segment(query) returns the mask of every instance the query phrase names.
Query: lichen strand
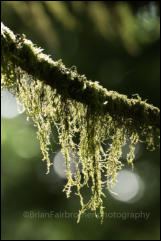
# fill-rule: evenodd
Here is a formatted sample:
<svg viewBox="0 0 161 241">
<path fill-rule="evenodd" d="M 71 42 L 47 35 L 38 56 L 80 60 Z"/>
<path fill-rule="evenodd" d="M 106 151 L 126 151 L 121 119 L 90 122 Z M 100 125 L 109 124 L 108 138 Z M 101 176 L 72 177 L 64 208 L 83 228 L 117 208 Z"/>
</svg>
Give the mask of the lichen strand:
<svg viewBox="0 0 161 241">
<path fill-rule="evenodd" d="M 49 173 L 52 164 L 50 156 L 52 131 L 52 125 L 56 126 L 58 131 L 59 140 L 62 152 L 65 158 L 67 182 L 64 190 L 69 198 L 73 189 L 80 199 L 81 209 L 78 215 L 78 223 L 82 214 L 87 210 L 91 210 L 95 212 L 96 216 L 103 220 L 104 213 L 103 200 L 105 188 L 112 189 L 116 182 L 118 171 L 122 169 L 122 149 L 127 144 L 126 142 L 130 137 L 129 152 L 127 155 L 127 162 L 133 166 L 135 147 L 139 141 L 144 141 L 152 150 L 159 144 L 159 129 L 158 125 L 149 125 L 146 123 L 152 123 L 152 116 L 158 124 L 157 117 L 159 116 L 159 110 L 155 107 L 151 106 L 140 100 L 136 99 L 127 99 L 127 97 L 112 91 L 108 91 L 104 89 L 97 84 L 87 80 L 85 76 L 78 74 L 75 68 L 71 70 L 66 68 L 61 61 L 53 62 L 49 59 L 44 64 L 57 67 L 55 78 L 59 79 L 51 79 L 50 82 L 57 83 L 61 81 L 60 77 L 64 78 L 61 83 L 61 89 L 57 86 L 54 88 L 45 81 L 40 80 L 36 75 L 31 75 L 15 63 L 15 57 L 10 59 L 10 49 L 7 53 L 7 44 L 1 58 L 1 74 L 2 78 L 1 89 L 7 88 L 15 94 L 20 105 L 22 105 L 28 117 L 32 119 L 37 129 L 37 136 L 40 142 L 40 146 L 43 156 L 43 160 L 46 160 L 47 166 L 47 173 Z M 15 38 L 5 27 L 1 34 L 1 37 L 7 36 L 9 42 Z M 47 57 L 41 53 L 39 57 L 40 62 L 46 61 Z M 138 119 L 134 118 L 132 111 L 133 107 L 139 114 Z M 89 188 L 89 200 L 84 193 L 84 188 Z M 144 112 L 147 121 L 139 123 L 139 119 L 144 120 Z M 41 50 L 35 47 L 36 57 Z M 75 98 L 70 98 L 72 92 Z M 117 111 L 122 114 L 118 115 Z M 23 48 L 20 44 L 19 48 Z M 71 92 L 69 96 L 68 90 Z M 26 42 L 31 47 L 30 43 Z M 125 106 L 127 107 L 125 112 Z"/>
<path fill-rule="evenodd" d="M 21 69 L 8 62 L 5 65 L 5 59 L 2 68 L 2 88 L 9 88 L 16 96 L 18 101 L 23 107 L 27 114 L 28 118 L 32 118 L 37 128 L 37 134 L 43 156 L 43 159 L 47 161 L 47 173 L 49 173 L 51 164 L 49 155 L 51 147 L 50 143 L 51 135 L 51 126 L 54 124 L 57 128 L 62 151 L 65 157 L 66 163 L 66 169 L 67 183 L 64 190 L 69 198 L 73 187 L 80 199 L 81 207 L 78 217 L 78 223 L 82 214 L 89 209 L 95 212 L 96 216 L 103 220 L 104 213 L 103 200 L 105 188 L 111 189 L 115 184 L 117 177 L 118 171 L 122 169 L 123 165 L 121 161 L 123 147 L 126 143 L 127 137 L 130 135 L 129 153 L 127 155 L 127 162 L 133 165 L 135 147 L 139 140 L 139 134 L 135 131 L 128 130 L 129 120 L 121 119 L 119 122 L 113 119 L 109 114 L 105 114 L 101 109 L 94 110 L 90 107 L 79 102 L 64 97 L 59 94 L 49 86 L 29 75 Z M 149 126 L 149 133 L 145 128 L 143 131 L 146 135 L 147 143 L 154 147 L 154 133 L 153 136 Z M 82 189 L 87 186 L 91 191 L 89 200 L 85 201 Z M 74 165 L 76 171 L 72 171 L 71 165 Z"/>
</svg>

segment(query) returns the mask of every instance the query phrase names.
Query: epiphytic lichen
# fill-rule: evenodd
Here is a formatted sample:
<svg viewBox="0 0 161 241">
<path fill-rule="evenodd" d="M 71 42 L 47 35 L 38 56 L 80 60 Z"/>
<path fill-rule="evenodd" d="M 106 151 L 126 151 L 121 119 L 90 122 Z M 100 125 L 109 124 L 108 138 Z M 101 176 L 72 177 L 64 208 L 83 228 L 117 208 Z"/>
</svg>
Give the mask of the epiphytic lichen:
<svg viewBox="0 0 161 241">
<path fill-rule="evenodd" d="M 66 161 L 66 169 L 67 183 L 64 189 L 68 198 L 72 191 L 73 187 L 80 199 L 81 207 L 78 217 L 78 222 L 83 213 L 89 209 L 95 212 L 96 216 L 100 214 L 101 220 L 103 220 L 104 213 L 103 200 L 105 188 L 111 189 L 115 184 L 118 171 L 122 169 L 123 165 L 121 161 L 123 147 L 127 144 L 127 138 L 130 137 L 129 152 L 127 155 L 127 162 L 133 165 L 135 146 L 139 141 L 143 141 L 152 148 L 157 147 L 160 126 L 159 121 L 160 112 L 158 108 L 148 104 L 139 98 L 135 99 L 128 99 L 125 95 L 121 95 L 115 92 L 105 90 L 97 83 L 88 81 L 84 75 L 79 75 L 75 68 L 68 69 L 63 65 L 62 61 L 55 62 L 47 56 L 43 54 L 41 49 L 34 46 L 31 41 L 24 39 L 17 41 L 15 36 L 9 29 L 2 25 L 1 35 L 2 45 L 1 67 L 2 79 L 1 85 L 2 89 L 7 88 L 15 94 L 19 103 L 23 105 L 28 117 L 32 118 L 37 128 L 37 134 L 43 156 L 43 159 L 47 161 L 47 173 L 49 173 L 51 164 L 49 152 L 51 147 L 52 125 L 57 127 L 61 148 Z M 85 200 L 83 193 L 85 187 L 90 188 L 90 196 L 89 200 Z M 75 172 L 71 172 L 71 164 L 75 165 Z M 23 53 L 23 59 L 21 58 Z"/>
</svg>

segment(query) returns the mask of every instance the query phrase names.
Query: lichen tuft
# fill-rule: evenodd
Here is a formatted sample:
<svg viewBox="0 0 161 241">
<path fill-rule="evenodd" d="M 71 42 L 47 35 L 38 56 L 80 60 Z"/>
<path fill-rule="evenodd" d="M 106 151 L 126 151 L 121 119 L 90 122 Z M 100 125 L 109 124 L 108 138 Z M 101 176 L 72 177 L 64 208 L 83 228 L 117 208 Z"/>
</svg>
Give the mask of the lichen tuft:
<svg viewBox="0 0 161 241">
<path fill-rule="evenodd" d="M 15 63 L 15 58 L 10 58 L 11 53 L 10 44 L 6 40 L 5 51 L 2 47 L 1 68 L 1 74 L 2 78 L 1 89 L 7 88 L 14 93 L 18 101 L 23 107 L 28 117 L 32 119 L 37 129 L 37 136 L 40 142 L 40 146 L 43 156 L 43 160 L 46 160 L 47 166 L 47 173 L 49 173 L 51 165 L 50 150 L 52 147 L 51 141 L 53 124 L 57 128 L 61 150 L 65 158 L 67 182 L 64 188 L 65 193 L 69 198 L 73 189 L 80 200 L 81 209 L 78 215 L 78 223 L 82 214 L 88 209 L 95 212 L 96 217 L 100 217 L 103 222 L 104 212 L 103 201 L 105 188 L 112 189 L 116 182 L 118 171 L 123 168 L 122 157 L 122 150 L 130 137 L 129 152 L 127 155 L 127 162 L 133 166 L 135 149 L 136 145 L 139 141 L 144 141 L 152 150 L 158 145 L 159 133 L 159 127 L 158 129 L 151 125 L 136 123 L 132 120 L 131 106 L 138 111 L 143 119 L 144 112 L 148 116 L 150 111 L 149 105 L 142 101 L 138 94 L 136 99 L 128 100 L 126 96 L 117 93 L 113 91 L 108 91 L 100 88 L 99 83 L 88 81 L 84 75 L 79 75 L 75 66 L 68 70 L 63 64 L 61 60 L 54 63 L 50 58 L 43 54 L 41 49 L 33 46 L 31 42 L 27 40 L 23 40 L 26 44 L 27 48 L 33 48 L 35 52 L 35 58 L 44 62 L 44 69 L 48 66 L 56 68 L 56 77 L 60 77 L 57 73 L 61 73 L 61 78 L 68 78 L 62 81 L 64 88 L 61 92 L 57 84 L 55 89 L 46 82 L 41 80 L 36 76 L 30 74 Z M 83 101 L 77 101 L 76 98 L 70 98 L 69 90 L 77 95 L 85 97 L 84 92 L 94 100 L 94 103 L 87 104 L 89 100 Z M 1 36 L 9 41 L 15 41 L 14 35 L 5 27 L 2 32 Z M 85 200 L 83 192 L 84 188 L 89 188 L 90 192 L 89 200 Z M 124 108 L 122 107 L 125 103 L 128 109 L 126 111 L 130 113 L 130 117 L 126 115 Z M 74 174 L 71 169 L 71 163 L 76 167 Z M 65 88 L 68 84 L 67 80 L 69 80 L 70 89 Z M 117 110 L 122 111 L 122 116 L 118 115 Z M 111 108 L 111 112 L 107 112 L 106 108 Z M 151 108 L 155 113 L 156 108 L 152 106 Z M 75 77 L 78 81 L 75 85 Z"/>
</svg>

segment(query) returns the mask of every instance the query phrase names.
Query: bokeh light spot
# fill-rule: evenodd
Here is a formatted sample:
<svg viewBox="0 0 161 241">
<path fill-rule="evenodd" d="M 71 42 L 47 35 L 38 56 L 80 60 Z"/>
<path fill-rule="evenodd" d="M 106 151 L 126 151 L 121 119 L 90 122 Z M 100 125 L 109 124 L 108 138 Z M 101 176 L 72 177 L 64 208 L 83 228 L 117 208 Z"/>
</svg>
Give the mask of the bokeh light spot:
<svg viewBox="0 0 161 241">
<path fill-rule="evenodd" d="M 20 114 L 18 111 L 18 108 L 16 99 L 12 93 L 11 93 L 6 89 L 4 90 L 3 91 L 1 97 L 1 117 L 4 118 L 13 118 Z"/>
<path fill-rule="evenodd" d="M 140 177 L 135 173 L 131 171 L 127 170 L 121 170 L 118 174 L 117 181 L 116 185 L 112 188 L 112 191 L 115 193 L 111 193 L 112 197 L 120 201 L 125 202 L 130 202 L 132 203 L 138 201 L 142 196 L 144 189 L 144 184 Z"/>
</svg>

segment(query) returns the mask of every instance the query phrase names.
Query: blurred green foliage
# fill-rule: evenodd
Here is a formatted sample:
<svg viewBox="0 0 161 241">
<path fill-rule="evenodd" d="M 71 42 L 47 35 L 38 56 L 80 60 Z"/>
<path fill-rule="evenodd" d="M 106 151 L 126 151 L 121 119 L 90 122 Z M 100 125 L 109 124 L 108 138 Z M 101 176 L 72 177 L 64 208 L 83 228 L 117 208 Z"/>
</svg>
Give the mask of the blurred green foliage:
<svg viewBox="0 0 161 241">
<path fill-rule="evenodd" d="M 44 48 L 46 53 L 51 55 L 53 59 L 61 58 L 67 66 L 76 65 L 79 72 L 85 74 L 90 79 L 98 81 L 105 87 L 129 95 L 136 93 L 156 106 L 160 106 L 160 50 L 159 2 L 155 1 L 130 1 L 108 2 L 96 1 L 73 1 L 69 2 L 57 1 L 1 1 L 1 8 L 2 21 L 15 32 L 27 34 L 27 38 Z M 107 218 L 102 226 L 93 218 L 89 219 L 83 218 L 80 224 L 76 225 L 76 219 L 66 218 L 23 218 L 24 211 L 47 212 L 54 210 L 54 212 L 76 212 L 79 208 L 78 198 L 74 197 L 68 200 L 62 192 L 65 181 L 59 178 L 53 170 L 47 177 L 45 173 L 45 166 L 41 161 L 42 157 L 39 148 L 39 144 L 36 138 L 35 129 L 32 122 L 27 122 L 24 113 L 12 119 L 2 119 L 1 127 L 2 131 L 2 155 L 2 192 L 2 210 L 1 223 L 2 227 L 1 238 L 5 240 L 69 240 L 82 240 L 86 239 L 103 240 L 121 240 L 125 239 L 136 240 L 159 240 L 160 199 L 159 182 L 159 152 L 148 152 L 143 149 L 141 154 L 135 162 L 135 167 L 145 184 L 145 191 L 143 197 L 135 203 L 125 203 L 114 200 L 108 195 L 105 201 L 106 211 L 115 212 L 136 212 L 143 211 L 150 212 L 152 216 L 147 220 L 141 219 L 137 220 L 131 219 L 126 220 Z M 59 146 L 55 144 L 55 152 L 59 150 Z"/>
</svg>

